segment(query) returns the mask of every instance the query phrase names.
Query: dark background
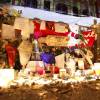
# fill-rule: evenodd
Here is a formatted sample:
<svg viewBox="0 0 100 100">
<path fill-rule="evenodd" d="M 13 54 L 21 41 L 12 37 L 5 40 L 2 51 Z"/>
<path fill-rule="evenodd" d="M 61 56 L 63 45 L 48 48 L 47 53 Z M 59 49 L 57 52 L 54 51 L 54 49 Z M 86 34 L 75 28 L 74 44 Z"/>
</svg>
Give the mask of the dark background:
<svg viewBox="0 0 100 100">
<path fill-rule="evenodd" d="M 10 3 L 11 0 L 0 0 L 0 3 Z"/>
</svg>

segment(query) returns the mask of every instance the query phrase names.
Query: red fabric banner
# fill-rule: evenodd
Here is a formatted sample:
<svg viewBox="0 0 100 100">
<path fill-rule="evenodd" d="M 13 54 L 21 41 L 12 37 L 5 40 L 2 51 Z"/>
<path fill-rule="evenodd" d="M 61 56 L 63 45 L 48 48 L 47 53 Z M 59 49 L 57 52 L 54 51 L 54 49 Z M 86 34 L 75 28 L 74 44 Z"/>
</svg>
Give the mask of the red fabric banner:
<svg viewBox="0 0 100 100">
<path fill-rule="evenodd" d="M 55 29 L 54 22 L 46 21 L 46 29 L 42 29 L 44 30 L 40 29 L 40 26 L 42 24 L 34 20 L 33 22 L 35 27 L 34 28 L 34 38 L 37 39 L 41 37 L 46 37 L 47 35 L 51 35 L 64 36 L 68 36 L 69 32 L 62 33 L 58 32 L 55 32 Z"/>
<path fill-rule="evenodd" d="M 92 47 L 94 43 L 95 39 L 95 33 L 92 31 L 85 31 L 83 32 L 82 33 L 84 38 L 86 42 L 86 44 L 87 46 Z"/>
<path fill-rule="evenodd" d="M 40 23 L 34 20 L 33 22 L 34 24 L 34 30 L 33 28 L 34 32 L 34 38 L 37 39 L 40 37 Z"/>
<path fill-rule="evenodd" d="M 46 21 L 46 28 L 44 29 L 40 29 L 41 23 L 42 22 L 33 21 L 35 27 L 34 30 L 34 38 L 37 39 L 41 37 L 45 37 L 49 35 L 64 36 L 68 36 L 69 34 L 76 39 L 79 39 L 79 34 L 76 34 L 72 32 L 65 32 L 63 33 L 59 32 L 55 32 L 55 26 L 54 25 L 55 23 L 51 21 Z M 95 33 L 92 31 L 84 31 L 83 33 L 82 31 L 83 37 L 85 40 L 86 44 L 85 46 L 84 42 L 80 44 L 76 44 L 77 46 L 80 45 L 82 47 L 86 47 L 87 46 L 92 47 L 94 43 L 95 39 Z"/>
</svg>

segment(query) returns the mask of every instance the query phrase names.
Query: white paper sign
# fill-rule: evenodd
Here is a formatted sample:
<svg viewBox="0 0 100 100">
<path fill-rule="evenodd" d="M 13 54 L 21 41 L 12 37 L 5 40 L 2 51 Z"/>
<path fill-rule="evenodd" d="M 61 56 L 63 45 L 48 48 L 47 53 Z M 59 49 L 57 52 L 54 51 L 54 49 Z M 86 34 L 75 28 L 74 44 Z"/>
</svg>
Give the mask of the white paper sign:
<svg viewBox="0 0 100 100">
<path fill-rule="evenodd" d="M 0 78 L 3 78 L 9 80 L 9 81 L 14 80 L 14 69 L 0 69 Z"/>
<path fill-rule="evenodd" d="M 55 57 L 56 62 L 56 66 L 58 66 L 60 68 L 64 68 L 64 62 L 65 64 L 64 58 L 64 54 L 62 54 Z"/>
<path fill-rule="evenodd" d="M 14 75 L 15 77 L 14 70 L 15 69 L 0 69 L 0 86 L 4 88 L 5 88 L 9 87 L 9 83 L 13 80 L 14 80 Z"/>
<path fill-rule="evenodd" d="M 44 66 L 43 61 L 29 61 L 26 67 L 26 68 L 30 69 L 30 70 L 35 72 L 36 70 L 37 65 L 39 67 L 44 68 Z"/>
<path fill-rule="evenodd" d="M 74 24 L 69 24 L 69 29 L 70 27 L 71 32 L 78 34 L 79 32 L 79 26 Z"/>
</svg>

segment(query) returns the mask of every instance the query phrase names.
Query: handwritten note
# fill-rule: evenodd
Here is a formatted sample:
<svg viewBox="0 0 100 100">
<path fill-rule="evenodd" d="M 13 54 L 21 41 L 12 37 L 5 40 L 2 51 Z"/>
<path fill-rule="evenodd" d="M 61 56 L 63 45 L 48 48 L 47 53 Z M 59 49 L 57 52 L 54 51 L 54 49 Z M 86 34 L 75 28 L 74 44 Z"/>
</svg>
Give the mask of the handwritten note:
<svg viewBox="0 0 100 100">
<path fill-rule="evenodd" d="M 2 38 L 5 39 L 10 39 L 15 38 L 15 34 L 14 27 L 10 25 L 2 24 Z"/>
</svg>

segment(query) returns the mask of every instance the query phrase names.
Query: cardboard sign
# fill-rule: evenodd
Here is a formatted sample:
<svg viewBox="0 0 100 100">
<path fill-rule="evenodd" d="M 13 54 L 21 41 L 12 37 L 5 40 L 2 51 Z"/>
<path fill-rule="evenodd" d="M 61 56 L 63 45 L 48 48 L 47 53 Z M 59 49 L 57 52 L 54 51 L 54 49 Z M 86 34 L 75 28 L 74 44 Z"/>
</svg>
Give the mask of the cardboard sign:
<svg viewBox="0 0 100 100">
<path fill-rule="evenodd" d="M 55 23 L 55 32 L 63 33 L 68 32 L 68 25 L 63 23 Z"/>
<path fill-rule="evenodd" d="M 20 61 L 23 66 L 25 66 L 28 62 L 32 53 L 32 44 L 28 41 L 23 41 L 18 48 L 20 57 Z"/>
<path fill-rule="evenodd" d="M 19 17 L 15 19 L 14 28 L 15 29 L 20 29 L 21 30 L 21 34 L 24 39 L 25 37 L 25 39 L 30 37 L 30 35 L 31 29 L 29 28 L 31 28 L 30 25 L 31 24 L 32 25 L 29 21 L 29 19 L 20 17 Z"/>
<path fill-rule="evenodd" d="M 5 39 L 10 39 L 15 38 L 15 32 L 14 27 L 10 25 L 2 24 L 2 38 Z"/>
<path fill-rule="evenodd" d="M 67 37 L 63 36 L 55 36 L 49 35 L 46 37 L 46 41 L 47 45 L 52 46 L 67 46 Z"/>
<path fill-rule="evenodd" d="M 29 23 L 29 19 L 21 17 L 17 17 L 15 20 L 14 27 L 14 29 L 18 29 L 23 30 L 25 26 L 25 25 Z"/>
</svg>

